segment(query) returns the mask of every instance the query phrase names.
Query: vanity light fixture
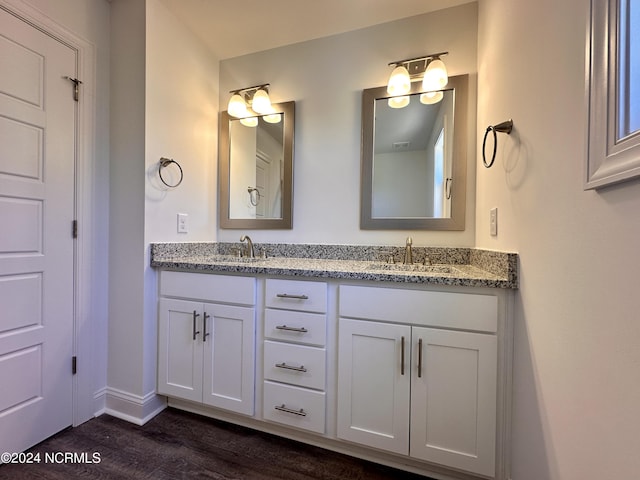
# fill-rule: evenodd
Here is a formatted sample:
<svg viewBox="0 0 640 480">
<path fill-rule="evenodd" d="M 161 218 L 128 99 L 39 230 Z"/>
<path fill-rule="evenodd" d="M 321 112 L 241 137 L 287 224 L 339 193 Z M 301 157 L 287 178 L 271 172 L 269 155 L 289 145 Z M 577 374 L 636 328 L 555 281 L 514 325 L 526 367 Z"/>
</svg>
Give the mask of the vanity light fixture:
<svg viewBox="0 0 640 480">
<path fill-rule="evenodd" d="M 249 127 L 254 127 L 258 125 L 258 116 L 262 116 L 265 121 L 269 123 L 279 123 L 282 119 L 281 114 L 274 114 L 268 92 L 269 83 L 230 91 L 232 95 L 227 106 L 228 115 L 238 118 L 243 125 Z"/>
<path fill-rule="evenodd" d="M 427 91 L 419 97 L 421 102 L 427 104 L 438 103 L 443 97 L 442 92 L 438 92 L 448 84 L 448 75 L 446 67 L 440 57 L 448 54 L 448 52 L 442 52 L 419 57 L 392 62 L 388 64 L 395 67 L 390 76 L 387 86 L 387 93 L 392 96 L 388 101 L 389 106 L 393 108 L 402 108 L 410 103 L 407 94 L 411 91 L 411 81 L 422 80 L 422 90 Z"/>
</svg>

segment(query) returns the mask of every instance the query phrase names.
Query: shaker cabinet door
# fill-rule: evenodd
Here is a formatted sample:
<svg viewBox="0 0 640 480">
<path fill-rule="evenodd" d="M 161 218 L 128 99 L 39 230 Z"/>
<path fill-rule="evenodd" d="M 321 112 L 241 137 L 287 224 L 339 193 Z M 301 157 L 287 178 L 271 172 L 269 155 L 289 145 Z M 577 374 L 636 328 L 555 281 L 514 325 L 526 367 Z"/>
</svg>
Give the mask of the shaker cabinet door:
<svg viewBox="0 0 640 480">
<path fill-rule="evenodd" d="M 173 299 L 161 298 L 159 304 L 159 335 L 158 354 L 158 393 L 182 398 L 198 402 L 202 401 L 202 367 L 203 363 L 201 339 L 201 334 L 203 317 L 202 303 Z"/>
<path fill-rule="evenodd" d="M 209 405 L 248 415 L 254 414 L 255 364 L 255 308 L 213 304 L 205 304 L 202 342 L 204 350 L 204 361 L 203 384 L 204 394 L 201 401 Z"/>
<path fill-rule="evenodd" d="M 347 319 L 339 320 L 339 355 L 337 436 L 342 439 L 406 455 L 409 450 L 409 430 L 410 368 L 409 361 L 410 355 L 411 327 L 403 325 L 380 323 Z"/>
<path fill-rule="evenodd" d="M 497 338 L 493 335 L 413 327 L 412 350 L 411 425 L 410 455 L 420 459 L 492 477 L 495 472 L 497 347 Z"/>
</svg>

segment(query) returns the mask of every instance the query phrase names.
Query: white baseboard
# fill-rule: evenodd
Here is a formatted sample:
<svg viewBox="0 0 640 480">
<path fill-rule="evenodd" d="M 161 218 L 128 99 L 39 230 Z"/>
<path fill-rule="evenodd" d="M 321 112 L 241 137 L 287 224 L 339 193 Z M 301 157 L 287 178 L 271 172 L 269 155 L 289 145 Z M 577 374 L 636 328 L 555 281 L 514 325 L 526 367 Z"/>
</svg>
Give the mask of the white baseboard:
<svg viewBox="0 0 640 480">
<path fill-rule="evenodd" d="M 113 388 L 107 387 L 104 391 L 104 408 L 101 413 L 105 413 L 120 419 L 139 425 L 143 425 L 154 417 L 167 407 L 167 402 L 166 397 L 160 396 L 153 392 L 141 396 Z"/>
<path fill-rule="evenodd" d="M 105 413 L 106 409 L 106 401 L 107 387 L 104 387 L 94 392 L 94 417 L 97 417 Z"/>
</svg>

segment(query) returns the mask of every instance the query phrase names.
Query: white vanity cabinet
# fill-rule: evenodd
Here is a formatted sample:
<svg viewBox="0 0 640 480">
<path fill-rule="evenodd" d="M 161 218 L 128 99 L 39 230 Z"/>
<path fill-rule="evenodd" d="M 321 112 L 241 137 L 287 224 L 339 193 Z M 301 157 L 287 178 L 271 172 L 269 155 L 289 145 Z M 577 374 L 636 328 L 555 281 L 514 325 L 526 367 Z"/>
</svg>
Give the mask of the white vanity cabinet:
<svg viewBox="0 0 640 480">
<path fill-rule="evenodd" d="M 263 391 L 263 416 L 265 420 L 287 425 L 321 434 L 325 432 L 326 416 L 326 331 L 327 285 L 323 282 L 273 279 L 265 279 L 265 313 L 263 373 L 264 378 Z"/>
<path fill-rule="evenodd" d="M 255 310 L 256 278 L 166 271 L 161 271 L 160 278 L 158 369 L 158 393 L 205 404 L 252 416 L 254 412 L 255 372 Z"/>
<path fill-rule="evenodd" d="M 497 426 L 496 422 L 498 359 L 498 302 L 496 296 L 363 286 L 341 285 L 339 307 L 337 436 L 342 439 L 493 478 L 495 471 Z"/>
</svg>

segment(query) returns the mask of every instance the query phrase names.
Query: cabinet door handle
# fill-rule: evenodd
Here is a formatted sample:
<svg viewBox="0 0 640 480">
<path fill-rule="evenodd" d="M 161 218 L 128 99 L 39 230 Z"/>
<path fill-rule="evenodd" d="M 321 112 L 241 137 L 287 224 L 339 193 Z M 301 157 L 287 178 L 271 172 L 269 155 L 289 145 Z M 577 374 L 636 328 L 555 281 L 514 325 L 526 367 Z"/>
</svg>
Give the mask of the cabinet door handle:
<svg viewBox="0 0 640 480">
<path fill-rule="evenodd" d="M 297 299 L 306 300 L 310 297 L 304 294 L 295 294 L 279 293 L 281 294 L 276 294 L 276 297 L 280 298 L 291 299 Z"/>
<path fill-rule="evenodd" d="M 403 335 L 401 338 L 401 375 L 405 375 L 405 338 Z"/>
<path fill-rule="evenodd" d="M 293 370 L 294 371 L 306 373 L 307 369 L 302 365 L 298 367 L 294 366 L 287 365 L 285 362 L 283 362 L 279 364 L 275 364 L 275 367 L 283 369 Z"/>
<path fill-rule="evenodd" d="M 212 317 L 211 316 L 205 312 L 204 314 L 203 327 L 203 342 L 206 342 L 206 338 L 211 334 L 207 332 L 207 320 Z"/>
<path fill-rule="evenodd" d="M 195 309 L 193 312 L 193 325 L 192 329 L 193 333 L 193 340 L 195 341 L 198 334 L 200 334 L 200 331 L 197 331 L 196 328 L 196 323 L 197 319 L 200 315 L 200 313 L 199 315 Z"/>
<path fill-rule="evenodd" d="M 422 340 L 421 337 L 418 341 L 418 378 L 422 378 Z"/>
<path fill-rule="evenodd" d="M 297 410 L 291 409 L 285 406 L 285 404 L 281 404 L 283 405 L 276 405 L 273 409 L 278 410 L 287 413 L 300 416 L 306 416 L 307 414 L 304 410 L 304 409 Z"/>
<path fill-rule="evenodd" d="M 285 325 L 279 325 L 275 327 L 275 328 L 279 330 L 283 330 L 295 332 L 306 333 L 309 331 L 306 328 L 302 327 L 289 327 Z"/>
</svg>

